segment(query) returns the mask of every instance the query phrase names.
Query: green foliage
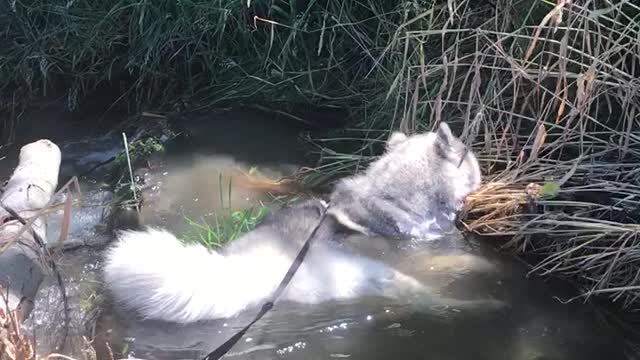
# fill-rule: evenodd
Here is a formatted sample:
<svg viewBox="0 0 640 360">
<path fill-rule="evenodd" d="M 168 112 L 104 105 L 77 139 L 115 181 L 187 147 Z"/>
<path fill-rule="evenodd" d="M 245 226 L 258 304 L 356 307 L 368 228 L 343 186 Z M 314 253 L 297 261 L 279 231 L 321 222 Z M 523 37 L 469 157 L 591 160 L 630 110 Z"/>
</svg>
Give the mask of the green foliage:
<svg viewBox="0 0 640 360">
<path fill-rule="evenodd" d="M 546 182 L 548 183 L 544 183 L 541 189 L 540 194 L 543 199 L 552 199 L 556 197 L 559 193 L 561 188 L 559 184 L 555 182 Z"/>
<path fill-rule="evenodd" d="M 159 140 L 153 137 L 148 137 L 128 144 L 129 150 L 129 154 L 132 166 L 135 168 L 137 164 L 149 158 L 153 154 L 164 151 L 164 146 Z M 116 178 L 127 172 L 127 155 L 124 148 L 115 158 L 111 165 L 110 173 Z"/>
<path fill-rule="evenodd" d="M 107 182 L 114 184 L 114 197 L 117 203 L 136 205 L 133 191 L 138 191 L 137 187 L 132 185 L 128 170 L 127 159 L 127 155 L 124 148 L 115 158 L 111 164 L 107 178 Z M 160 152 L 164 151 L 164 146 L 159 140 L 153 137 L 147 137 L 128 144 L 129 150 L 129 154 L 132 166 L 135 170 L 137 164 L 147 159 L 154 154 Z"/>
<path fill-rule="evenodd" d="M 229 242 L 254 229 L 269 212 L 269 208 L 262 203 L 247 209 L 237 210 L 231 209 L 232 189 L 231 177 L 225 188 L 224 184 L 223 174 L 219 173 L 219 188 L 217 189 L 221 206 L 221 210 L 214 212 L 210 215 L 201 217 L 199 222 L 185 215 L 184 218 L 189 228 L 180 238 L 184 243 L 198 243 L 210 249 L 218 248 Z M 258 170 L 252 167 L 250 173 Z"/>
<path fill-rule="evenodd" d="M 107 0 L 97 2 L 84 0 L 27 0 L 4 2 L 0 17 L 0 29 L 7 40 L 0 50 L 0 91 L 9 95 L 19 88 L 35 95 L 67 95 L 69 108 L 74 109 L 85 95 L 106 84 L 120 91 L 123 98 L 139 106 L 152 105 L 167 108 L 181 98 L 195 99 L 206 106 L 246 100 L 276 102 L 281 109 L 296 103 L 334 105 L 343 107 L 358 106 L 368 99 L 367 93 L 389 90 L 391 72 L 381 71 L 382 80 L 373 70 L 384 60 L 388 43 L 399 36 L 398 25 L 433 7 L 433 0 L 402 2 L 391 0 L 374 1 L 284 0 L 197 0 L 157 1 Z M 429 16 L 404 27 L 401 31 L 429 27 Z"/>
<path fill-rule="evenodd" d="M 249 231 L 255 228 L 268 212 L 268 208 L 264 206 L 259 206 L 245 210 L 231 211 L 225 216 L 213 215 L 213 221 L 208 222 L 204 219 L 200 222 L 195 221 L 185 216 L 185 220 L 191 228 L 180 238 L 186 243 L 198 243 L 203 245 L 210 249 L 218 248 L 229 242 L 234 240 Z"/>
</svg>

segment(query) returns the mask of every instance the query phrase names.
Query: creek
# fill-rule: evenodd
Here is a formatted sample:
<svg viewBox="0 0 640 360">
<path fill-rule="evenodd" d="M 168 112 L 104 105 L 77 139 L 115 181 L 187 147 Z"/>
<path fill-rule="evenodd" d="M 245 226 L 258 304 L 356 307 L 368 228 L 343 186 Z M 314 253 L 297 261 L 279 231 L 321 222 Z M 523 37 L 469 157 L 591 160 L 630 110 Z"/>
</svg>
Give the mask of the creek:
<svg viewBox="0 0 640 360">
<path fill-rule="evenodd" d="M 447 295 L 460 299 L 490 297 L 509 305 L 497 311 L 442 311 L 438 309 L 417 309 L 411 304 L 376 298 L 363 298 L 348 302 L 331 302 L 313 306 L 280 302 L 226 356 L 231 359 L 492 359 L 528 360 L 559 359 L 627 359 L 624 335 L 606 321 L 599 308 L 579 301 L 563 304 L 560 300 L 576 296 L 575 290 L 560 281 L 545 281 L 529 276 L 523 263 L 497 252 L 481 240 L 460 235 L 452 248 L 418 247 L 380 252 L 379 257 L 394 256 L 397 266 Z M 86 172 L 117 154 L 123 148 L 120 132 L 93 132 L 75 123 L 64 131 L 30 131 L 17 136 L 14 145 L 4 148 L 2 179 L 10 176 L 19 146 L 40 137 L 48 137 L 61 147 L 63 159 L 59 184 L 74 175 L 84 174 L 79 180 L 83 198 L 72 208 L 69 233 L 65 241 L 75 245 L 57 253 L 57 259 L 65 282 L 70 312 L 70 326 L 65 353 L 78 359 L 95 356 L 99 359 L 120 358 L 161 359 L 197 359 L 214 349 L 248 322 L 256 309 L 248 310 L 235 318 L 185 325 L 138 320 L 113 306 L 101 283 L 100 274 L 102 252 L 113 237 L 107 226 L 109 210 L 116 200 L 111 184 L 105 183 L 105 167 Z M 277 200 L 264 191 L 240 188 L 227 180 L 238 166 L 248 172 L 255 166 L 269 179 L 291 174 L 306 162 L 296 138 L 300 127 L 269 119 L 256 112 L 229 112 L 202 116 L 180 123 L 183 134 L 178 141 L 168 142 L 164 154 L 152 157 L 133 172 L 141 184 L 143 201 L 139 221 L 144 225 L 164 226 L 179 235 L 186 235 L 195 228 L 188 220 L 211 225 L 221 213 L 277 204 Z M 50 351 L 64 323 L 60 290 L 54 280 L 47 278 L 41 286 L 33 310 L 24 325 L 28 333 L 35 337 L 38 351 L 44 353 Z M 48 214 L 47 237 L 55 240 L 60 232 L 63 210 L 59 209 Z M 133 130 L 129 135 L 132 142 L 140 134 Z M 223 274 L 210 274 L 213 282 Z"/>
</svg>

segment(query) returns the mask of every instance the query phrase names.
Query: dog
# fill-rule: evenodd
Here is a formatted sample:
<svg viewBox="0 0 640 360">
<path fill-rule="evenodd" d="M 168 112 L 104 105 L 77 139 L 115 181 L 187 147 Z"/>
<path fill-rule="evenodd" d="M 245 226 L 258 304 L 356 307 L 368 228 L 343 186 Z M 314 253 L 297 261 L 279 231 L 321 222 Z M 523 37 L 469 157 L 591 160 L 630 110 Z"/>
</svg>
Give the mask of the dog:
<svg viewBox="0 0 640 360">
<path fill-rule="evenodd" d="M 311 304 L 329 300 L 351 299 L 367 295 L 404 299 L 463 307 L 467 302 L 443 298 L 427 286 L 380 260 L 363 254 L 357 248 L 367 247 L 366 238 L 356 247 L 345 246 L 352 235 L 380 236 L 396 242 L 406 238 L 415 241 L 432 241 L 455 229 L 455 214 L 461 207 L 465 197 L 480 186 L 481 172 L 475 155 L 453 134 L 446 123 L 441 123 L 436 131 L 408 136 L 395 131 L 387 141 L 385 152 L 362 173 L 339 181 L 329 197 L 329 206 L 321 200 L 313 199 L 277 210 L 268 216 L 254 229 L 216 253 L 198 245 L 183 245 L 175 236 L 163 229 L 148 228 L 141 231 L 123 231 L 105 256 L 104 279 L 116 303 L 128 311 L 133 311 L 143 318 L 182 323 L 231 317 L 265 300 L 277 287 L 305 241 L 321 220 L 313 246 L 280 299 Z"/>
</svg>

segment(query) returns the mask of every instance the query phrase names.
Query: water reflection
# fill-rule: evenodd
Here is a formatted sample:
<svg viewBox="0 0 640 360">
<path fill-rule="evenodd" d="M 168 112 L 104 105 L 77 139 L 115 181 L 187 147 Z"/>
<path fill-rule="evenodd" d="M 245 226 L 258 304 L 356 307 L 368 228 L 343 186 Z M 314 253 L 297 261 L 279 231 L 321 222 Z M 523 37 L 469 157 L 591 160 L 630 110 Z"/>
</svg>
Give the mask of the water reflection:
<svg viewBox="0 0 640 360">
<path fill-rule="evenodd" d="M 348 301 L 327 302 L 315 306 L 281 302 L 239 342 L 226 357 L 240 359 L 327 359 L 339 358 L 360 359 L 576 359 L 625 359 L 615 332 L 598 322 L 589 306 L 562 305 L 551 297 L 571 293 L 565 289 L 553 287 L 534 279 L 528 279 L 520 263 L 499 256 L 476 241 L 458 237 L 455 241 L 458 246 L 439 247 L 435 252 L 432 246 L 417 244 L 410 247 L 390 246 L 380 257 L 391 263 L 397 261 L 400 268 L 446 295 L 459 299 L 496 298 L 509 305 L 498 310 L 468 309 L 436 309 L 416 303 L 369 297 Z M 236 318 L 185 325 L 178 325 L 159 322 L 117 319 L 110 325 L 119 327 L 129 340 L 121 341 L 137 358 L 154 359 L 197 359 L 214 349 L 249 321 L 257 309 L 249 309 Z M 407 255 L 402 262 L 402 254 Z"/>
</svg>

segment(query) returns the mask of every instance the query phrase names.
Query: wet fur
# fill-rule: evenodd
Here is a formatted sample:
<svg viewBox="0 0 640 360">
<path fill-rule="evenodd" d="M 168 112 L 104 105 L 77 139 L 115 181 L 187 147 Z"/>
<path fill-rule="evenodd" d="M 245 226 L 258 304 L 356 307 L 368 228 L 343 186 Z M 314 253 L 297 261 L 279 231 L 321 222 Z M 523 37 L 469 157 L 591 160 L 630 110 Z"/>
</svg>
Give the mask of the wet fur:
<svg viewBox="0 0 640 360">
<path fill-rule="evenodd" d="M 316 303 L 333 299 L 347 299 L 365 295 L 373 295 L 394 298 L 409 298 L 441 304 L 462 305 L 452 299 L 442 299 L 421 283 L 385 264 L 344 247 L 341 240 L 354 231 L 365 234 L 432 239 L 451 229 L 453 219 L 465 196 L 479 186 L 480 174 L 476 159 L 451 132 L 446 124 L 441 124 L 437 132 L 409 136 L 395 132 L 389 139 L 386 153 L 362 174 L 338 182 L 331 197 L 331 206 L 311 250 L 284 294 L 283 299 L 304 303 Z M 274 212 L 257 227 L 217 253 L 198 245 L 183 245 L 172 235 L 164 230 L 124 231 L 106 254 L 104 278 L 117 303 L 145 318 L 187 323 L 199 320 L 231 317 L 245 309 L 260 303 L 275 290 L 305 240 L 318 222 L 326 205 L 318 200 L 311 200 Z"/>
<path fill-rule="evenodd" d="M 372 164 L 364 173 L 339 181 L 331 196 L 332 208 L 328 211 L 338 218 L 346 225 L 359 232 L 391 236 L 403 235 L 416 238 L 431 239 L 439 237 L 442 233 L 453 230 L 453 221 L 466 196 L 479 187 L 481 180 L 479 165 L 472 152 L 467 150 L 463 143 L 452 134 L 448 126 L 442 123 L 436 132 L 429 132 L 408 137 L 400 133 L 393 133 L 388 142 L 386 153 Z"/>
</svg>

